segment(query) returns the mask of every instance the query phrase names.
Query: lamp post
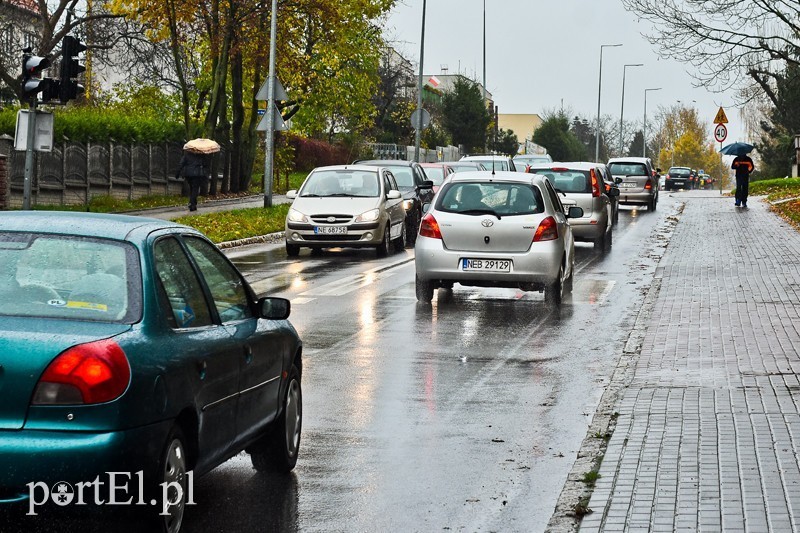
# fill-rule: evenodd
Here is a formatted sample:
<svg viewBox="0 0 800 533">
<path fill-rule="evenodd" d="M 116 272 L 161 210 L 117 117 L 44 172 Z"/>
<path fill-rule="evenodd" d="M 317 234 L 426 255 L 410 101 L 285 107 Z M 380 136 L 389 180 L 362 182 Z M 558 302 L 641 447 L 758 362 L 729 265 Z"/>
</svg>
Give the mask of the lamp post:
<svg viewBox="0 0 800 533">
<path fill-rule="evenodd" d="M 277 23 L 277 0 L 272 0 L 270 16 L 271 22 L 268 84 L 267 107 L 266 111 L 267 127 L 265 134 L 265 168 L 264 191 L 264 208 L 271 207 L 273 204 L 272 189 L 274 176 L 274 133 L 275 123 L 274 119 L 275 107 L 275 74 Z"/>
<path fill-rule="evenodd" d="M 415 161 L 419 163 L 420 157 L 420 149 L 421 133 L 423 125 L 422 100 L 423 80 L 424 46 L 425 28 L 426 0 L 423 0 L 421 34 L 420 55 L 417 102 L 417 123 L 415 127 Z"/>
<path fill-rule="evenodd" d="M 623 137 L 623 121 L 624 103 L 625 87 L 626 71 L 628 67 L 636 67 L 643 66 L 643 64 L 625 64 L 623 67 L 622 97 L 621 101 L 620 124 L 620 156 L 622 156 L 624 150 Z"/>
<path fill-rule="evenodd" d="M 485 110 L 487 105 L 486 98 L 487 94 L 486 65 L 486 0 L 483 0 L 483 92 L 483 105 Z M 484 152 L 488 152 L 488 137 L 487 137 L 484 144 Z"/>
<path fill-rule="evenodd" d="M 647 139 L 646 135 L 647 121 L 647 91 L 655 91 L 663 89 L 661 88 L 649 88 L 644 90 L 644 106 L 643 129 L 643 157 L 646 157 L 646 147 Z"/>
<path fill-rule="evenodd" d="M 595 162 L 599 162 L 599 148 L 600 126 L 600 107 L 601 99 L 602 77 L 602 69 L 603 47 L 619 47 L 623 44 L 605 44 L 600 46 L 600 62 L 599 71 L 598 94 L 597 117 L 595 134 L 596 138 Z"/>
</svg>

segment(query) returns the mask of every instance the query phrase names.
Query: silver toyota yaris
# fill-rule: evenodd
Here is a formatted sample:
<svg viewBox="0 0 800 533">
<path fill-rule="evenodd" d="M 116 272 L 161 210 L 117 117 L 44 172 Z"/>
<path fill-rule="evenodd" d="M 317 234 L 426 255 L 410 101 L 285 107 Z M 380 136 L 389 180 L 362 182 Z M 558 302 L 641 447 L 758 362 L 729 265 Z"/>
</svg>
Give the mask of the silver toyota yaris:
<svg viewBox="0 0 800 533">
<path fill-rule="evenodd" d="M 508 287 L 531 291 L 544 291 L 546 301 L 559 306 L 564 292 L 571 291 L 574 260 L 574 240 L 568 218 L 581 218 L 583 211 L 574 201 L 559 197 L 549 180 L 543 176 L 505 171 L 478 171 L 453 174 L 441 187 L 422 220 L 415 255 L 417 300 L 430 303 L 436 288 L 451 288 L 455 282 L 465 286 Z"/>
</svg>

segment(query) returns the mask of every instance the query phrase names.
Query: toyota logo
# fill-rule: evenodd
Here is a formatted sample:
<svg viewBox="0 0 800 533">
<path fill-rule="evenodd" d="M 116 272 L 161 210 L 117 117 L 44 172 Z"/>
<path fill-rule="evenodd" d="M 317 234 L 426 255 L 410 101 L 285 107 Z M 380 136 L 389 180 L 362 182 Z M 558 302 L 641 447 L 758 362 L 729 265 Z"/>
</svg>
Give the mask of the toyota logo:
<svg viewBox="0 0 800 533">
<path fill-rule="evenodd" d="M 330 216 L 325 220 L 329 223 L 334 223 L 336 220 L 336 218 L 332 216 Z"/>
<path fill-rule="evenodd" d="M 483 219 L 481 223 L 482 226 L 487 228 L 493 226 L 494 222 L 490 219 Z"/>
</svg>

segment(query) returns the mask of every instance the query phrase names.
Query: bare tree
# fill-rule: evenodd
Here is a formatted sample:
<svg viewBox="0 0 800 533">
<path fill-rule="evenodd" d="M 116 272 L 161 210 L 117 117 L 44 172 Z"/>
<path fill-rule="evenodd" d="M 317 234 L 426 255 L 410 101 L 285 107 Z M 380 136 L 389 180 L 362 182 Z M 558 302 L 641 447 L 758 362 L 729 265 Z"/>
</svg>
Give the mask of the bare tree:
<svg viewBox="0 0 800 533">
<path fill-rule="evenodd" d="M 800 3 L 796 0 L 622 0 L 624 5 L 644 19 L 653 22 L 653 31 L 646 36 L 652 44 L 656 45 L 663 56 L 689 62 L 699 69 L 696 78 L 698 85 L 719 89 L 742 88 L 751 80 L 775 103 L 774 82 L 789 65 L 797 65 L 800 60 Z M 747 99 L 748 92 L 741 92 L 742 98 Z"/>
</svg>

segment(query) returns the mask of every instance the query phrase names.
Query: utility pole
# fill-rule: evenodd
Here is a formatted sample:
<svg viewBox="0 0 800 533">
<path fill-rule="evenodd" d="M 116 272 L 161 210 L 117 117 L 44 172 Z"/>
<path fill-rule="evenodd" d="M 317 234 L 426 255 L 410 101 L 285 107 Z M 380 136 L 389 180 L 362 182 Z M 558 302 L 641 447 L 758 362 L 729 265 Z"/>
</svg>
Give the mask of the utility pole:
<svg viewBox="0 0 800 533">
<path fill-rule="evenodd" d="M 274 118 L 275 108 L 275 64 L 276 48 L 277 26 L 277 0 L 272 0 L 271 13 L 270 47 L 269 64 L 268 91 L 266 117 L 267 122 L 266 127 L 266 146 L 264 184 L 264 208 L 271 207 L 273 203 L 272 192 L 273 185 L 274 159 L 274 136 L 275 122 Z"/>
<path fill-rule="evenodd" d="M 417 123 L 415 127 L 415 153 L 414 160 L 420 162 L 420 155 L 421 133 L 423 126 L 422 98 L 423 86 L 424 47 L 425 30 L 426 0 L 423 0 L 421 34 L 420 55 L 418 84 L 417 107 Z"/>
<path fill-rule="evenodd" d="M 622 99 L 620 117 L 620 156 L 623 156 L 624 152 L 623 129 L 623 117 L 624 105 L 625 85 L 626 71 L 627 67 L 634 67 L 643 66 L 643 64 L 625 64 L 623 67 L 622 95 Z"/>
<path fill-rule="evenodd" d="M 595 135 L 596 139 L 595 154 L 595 162 L 599 162 L 600 131 L 600 107 L 601 99 L 602 77 L 602 69 L 603 47 L 619 47 L 623 44 L 605 44 L 600 46 L 600 62 L 599 71 L 598 94 L 597 117 Z"/>
</svg>

